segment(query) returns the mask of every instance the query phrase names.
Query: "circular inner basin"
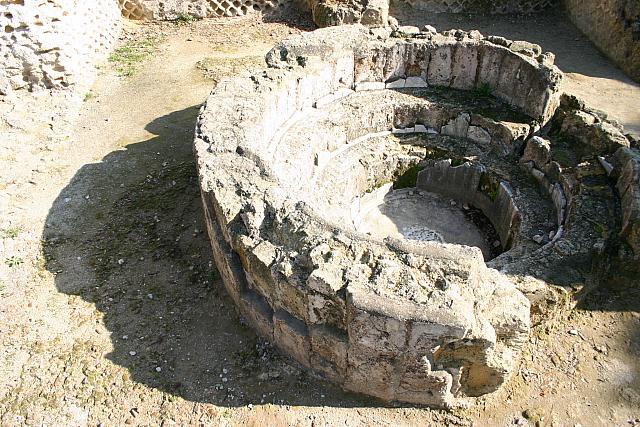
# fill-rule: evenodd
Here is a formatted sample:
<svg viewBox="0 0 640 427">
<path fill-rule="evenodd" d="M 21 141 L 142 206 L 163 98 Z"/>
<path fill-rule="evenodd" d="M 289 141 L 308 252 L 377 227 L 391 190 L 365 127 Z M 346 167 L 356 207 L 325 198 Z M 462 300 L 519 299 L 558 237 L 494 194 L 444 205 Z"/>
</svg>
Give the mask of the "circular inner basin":
<svg viewBox="0 0 640 427">
<path fill-rule="evenodd" d="M 281 182 L 329 223 L 368 235 L 379 242 L 389 237 L 418 241 L 432 241 L 480 248 L 485 261 L 491 261 L 518 246 L 521 253 L 537 250 L 552 235 L 553 224 L 542 232 L 537 229 L 553 220 L 553 206 L 548 196 L 541 195 L 539 189 L 513 155 L 514 135 L 525 134 L 531 129 L 496 100 L 479 111 L 496 119 L 488 119 L 463 105 L 463 99 L 442 99 L 442 93 L 385 91 L 354 92 L 322 108 L 314 110 L 304 120 L 294 117 L 268 148 L 269 159 Z M 529 239 L 537 235 L 539 242 Z"/>
<path fill-rule="evenodd" d="M 379 204 L 375 204 L 361 212 L 359 220 L 356 226 L 357 231 L 382 239 L 388 236 L 395 237 L 402 237 L 410 240 L 427 241 L 436 241 L 442 243 L 450 243 L 478 247 L 482 252 L 486 262 L 501 253 L 501 246 L 498 235 L 486 217 L 476 209 L 466 204 L 462 204 L 445 197 L 436 194 L 415 189 L 390 190 L 385 196 L 383 202 Z"/>
</svg>

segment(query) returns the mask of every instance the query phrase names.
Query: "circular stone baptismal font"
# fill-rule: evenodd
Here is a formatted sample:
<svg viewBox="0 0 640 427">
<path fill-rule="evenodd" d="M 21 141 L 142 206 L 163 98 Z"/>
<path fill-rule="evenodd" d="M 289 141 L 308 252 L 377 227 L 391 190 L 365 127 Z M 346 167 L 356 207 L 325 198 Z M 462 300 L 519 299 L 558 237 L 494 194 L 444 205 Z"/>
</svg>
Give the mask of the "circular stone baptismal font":
<svg viewBox="0 0 640 427">
<path fill-rule="evenodd" d="M 633 239 L 624 240 L 616 233 L 596 237 L 583 216 L 611 231 L 636 220 L 620 214 L 620 198 L 608 185 L 634 157 L 624 136 L 604 119 L 577 121 L 592 112 L 557 91 L 562 75 L 553 64 L 553 55 L 541 52 L 537 45 L 458 31 L 439 33 L 367 28 L 357 25 L 318 30 L 283 41 L 270 50 L 264 70 L 219 82 L 200 113 L 195 144 L 204 208 L 215 260 L 228 291 L 239 310 L 256 332 L 308 369 L 352 391 L 368 394 L 383 400 L 452 407 L 498 389 L 512 373 L 532 326 L 566 307 L 567 284 L 607 275 L 593 254 L 621 265 L 638 254 Z M 602 129 L 598 146 L 574 150 L 573 144 L 599 124 Z M 608 188 L 608 192 L 586 191 L 592 188 Z"/>
</svg>

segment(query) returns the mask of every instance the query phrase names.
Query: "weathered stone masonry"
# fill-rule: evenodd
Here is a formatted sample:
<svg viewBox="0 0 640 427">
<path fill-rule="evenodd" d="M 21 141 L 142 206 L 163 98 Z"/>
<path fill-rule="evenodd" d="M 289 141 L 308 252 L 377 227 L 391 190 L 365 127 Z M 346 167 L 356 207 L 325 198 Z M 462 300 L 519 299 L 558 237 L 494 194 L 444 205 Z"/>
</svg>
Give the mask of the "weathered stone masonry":
<svg viewBox="0 0 640 427">
<path fill-rule="evenodd" d="M 0 94 L 6 94 L 10 91 L 23 88 L 63 88 L 79 84 L 86 85 L 90 83 L 95 73 L 94 65 L 107 55 L 116 39 L 120 29 L 120 15 L 118 7 L 114 0 L 2 0 L 0 4 L 0 64 Z"/>
<path fill-rule="evenodd" d="M 574 24 L 607 56 L 632 78 L 640 83 L 640 1 L 636 0 L 563 0 L 568 15 Z"/>
<path fill-rule="evenodd" d="M 463 396 L 476 396 L 495 390 L 507 379 L 529 330 L 529 301 L 503 275 L 486 267 L 478 248 L 402 240 L 376 241 L 359 234 L 339 215 L 327 220 L 328 210 L 314 203 L 336 192 L 330 181 L 319 180 L 316 186 L 310 183 L 330 140 L 321 136 L 333 130 L 334 140 L 356 141 L 361 137 L 398 128 L 417 130 L 455 119 L 455 111 L 431 118 L 391 100 L 395 108 L 385 109 L 379 103 L 369 104 L 357 119 L 330 112 L 342 102 L 388 85 L 423 87 L 431 83 L 469 90 L 487 82 L 501 97 L 546 122 L 557 104 L 557 69 L 479 37 L 430 35 L 422 39 L 395 39 L 381 34 L 379 41 L 361 26 L 321 30 L 279 45 L 267 57 L 271 67 L 262 73 L 221 82 L 210 97 L 199 119 L 195 146 L 201 178 L 203 201 L 215 258 L 224 282 L 240 311 L 260 334 L 274 343 L 300 363 L 353 391 L 370 394 L 382 399 L 440 406 L 455 406 Z M 321 123 L 325 113 L 341 121 L 332 128 L 321 127 L 302 143 L 312 151 L 297 150 L 298 123 Z M 348 217 L 347 200 L 338 200 L 332 209 Z"/>
</svg>

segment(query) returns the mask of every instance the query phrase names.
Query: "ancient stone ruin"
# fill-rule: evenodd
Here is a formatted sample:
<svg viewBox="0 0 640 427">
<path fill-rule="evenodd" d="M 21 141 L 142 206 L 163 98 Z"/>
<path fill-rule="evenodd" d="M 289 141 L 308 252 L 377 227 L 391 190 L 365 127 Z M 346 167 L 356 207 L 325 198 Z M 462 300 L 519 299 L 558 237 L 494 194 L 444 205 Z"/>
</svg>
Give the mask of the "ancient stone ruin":
<svg viewBox="0 0 640 427">
<path fill-rule="evenodd" d="M 637 276 L 640 256 L 639 158 L 617 126 L 557 90 L 562 76 L 549 53 L 542 53 L 537 45 L 453 30 L 442 34 L 410 28 L 370 30 L 358 25 L 319 30 L 281 42 L 269 52 L 265 70 L 220 82 L 200 112 L 195 144 L 204 207 L 216 264 L 239 311 L 260 335 L 271 341 L 300 364 L 351 391 L 372 395 L 383 400 L 452 407 L 500 388 L 513 371 L 532 325 L 549 319 L 567 307 L 573 284 L 582 281 L 594 286 L 605 278 L 627 286 Z"/>
</svg>

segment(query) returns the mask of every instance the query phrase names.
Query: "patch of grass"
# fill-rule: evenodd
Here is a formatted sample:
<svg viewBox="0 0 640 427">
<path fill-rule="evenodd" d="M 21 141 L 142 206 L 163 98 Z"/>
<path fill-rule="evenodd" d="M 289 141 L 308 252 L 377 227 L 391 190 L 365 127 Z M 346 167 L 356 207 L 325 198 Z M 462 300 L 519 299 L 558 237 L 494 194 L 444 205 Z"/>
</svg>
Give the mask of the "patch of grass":
<svg viewBox="0 0 640 427">
<path fill-rule="evenodd" d="M 96 94 L 90 90 L 90 91 L 85 94 L 83 100 L 85 102 L 86 102 L 94 98 L 95 98 Z"/>
<path fill-rule="evenodd" d="M 461 159 L 456 158 L 452 158 L 454 159 L 451 159 L 451 165 L 452 167 L 456 167 L 460 166 L 465 163 L 465 161 Z"/>
<path fill-rule="evenodd" d="M 157 46 L 161 40 L 157 38 L 150 37 L 142 40 L 132 41 L 127 42 L 125 45 L 118 48 L 109 56 L 108 61 L 114 64 L 117 74 L 122 77 L 130 77 L 134 75 L 140 63 L 146 60 L 150 55 L 156 51 Z"/>
<path fill-rule="evenodd" d="M 11 226 L 4 229 L 0 229 L 0 238 L 8 238 L 12 239 L 17 237 L 20 233 L 21 229 L 17 226 Z"/>
<path fill-rule="evenodd" d="M 486 83 L 481 83 L 480 85 L 473 90 L 476 96 L 481 97 L 489 97 L 492 95 L 492 91 L 490 85 Z"/>
<path fill-rule="evenodd" d="M 6 285 L 4 281 L 0 280 L 0 297 L 4 296 L 6 292 Z"/>
<path fill-rule="evenodd" d="M 20 265 L 23 264 L 24 260 L 20 257 L 15 256 L 11 256 L 11 257 L 5 259 L 5 264 L 12 268 Z"/>
<path fill-rule="evenodd" d="M 489 175 L 482 173 L 479 184 L 479 189 L 491 199 L 491 201 L 495 201 L 497 197 L 499 186 L 499 184 L 492 179 Z"/>
<path fill-rule="evenodd" d="M 178 25 L 187 25 L 196 21 L 200 19 L 199 18 L 188 13 L 182 12 L 171 22 L 173 22 Z"/>
<path fill-rule="evenodd" d="M 409 168 L 402 172 L 394 184 L 394 189 L 412 188 L 416 186 L 418 174 L 424 168 L 420 165 L 416 165 Z"/>
</svg>

